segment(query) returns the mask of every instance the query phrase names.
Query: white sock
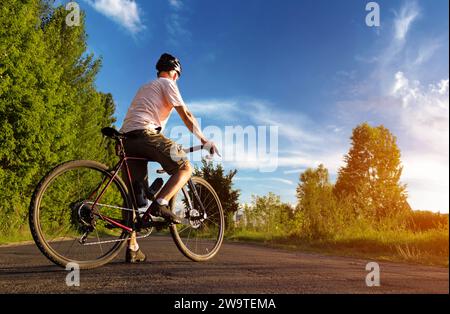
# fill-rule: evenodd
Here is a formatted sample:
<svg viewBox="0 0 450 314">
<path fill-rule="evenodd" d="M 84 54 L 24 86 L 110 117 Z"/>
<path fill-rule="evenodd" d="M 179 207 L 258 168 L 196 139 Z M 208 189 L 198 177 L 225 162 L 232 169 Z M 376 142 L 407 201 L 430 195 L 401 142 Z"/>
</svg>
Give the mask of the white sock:
<svg viewBox="0 0 450 314">
<path fill-rule="evenodd" d="M 168 206 L 169 204 L 169 203 L 166 199 L 160 198 L 159 198 L 156 200 L 159 205 Z"/>
<path fill-rule="evenodd" d="M 135 244 L 131 244 L 129 245 L 129 249 L 135 252 L 139 250 L 139 246 L 137 242 Z"/>
</svg>

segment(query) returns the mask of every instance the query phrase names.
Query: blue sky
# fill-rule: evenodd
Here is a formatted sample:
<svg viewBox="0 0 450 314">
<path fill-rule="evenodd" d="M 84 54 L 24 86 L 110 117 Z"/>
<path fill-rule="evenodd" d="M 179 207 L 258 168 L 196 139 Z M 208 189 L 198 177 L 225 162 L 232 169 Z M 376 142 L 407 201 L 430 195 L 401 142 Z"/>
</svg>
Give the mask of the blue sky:
<svg viewBox="0 0 450 314">
<path fill-rule="evenodd" d="M 155 77 L 154 64 L 162 52 L 169 52 L 181 58 L 184 70 L 179 86 L 184 99 L 205 126 L 274 126 L 278 126 L 278 168 L 272 172 L 261 172 L 260 165 L 264 161 L 221 160 L 226 169 L 239 169 L 235 186 L 242 191 L 241 202 L 249 202 L 252 194 L 264 195 L 270 191 L 280 194 L 284 201 L 295 203 L 295 190 L 300 172 L 324 162 L 333 181 L 349 147 L 352 128 L 365 121 L 375 125 L 384 124 L 397 136 L 404 167 L 402 181 L 408 185 L 409 200 L 413 208 L 448 212 L 449 191 L 449 128 L 448 80 L 449 76 L 448 0 L 418 1 L 380 1 L 381 27 L 368 27 L 365 22 L 367 1 L 357 0 L 342 1 L 310 0 L 230 0 L 224 1 L 200 0 L 79 0 L 80 7 L 86 11 L 89 51 L 103 59 L 103 66 L 97 80 L 97 86 L 102 91 L 112 93 L 117 105 L 117 127 L 121 125 L 125 113 L 138 88 Z M 181 123 L 175 112 L 166 131 L 166 136 Z"/>
</svg>

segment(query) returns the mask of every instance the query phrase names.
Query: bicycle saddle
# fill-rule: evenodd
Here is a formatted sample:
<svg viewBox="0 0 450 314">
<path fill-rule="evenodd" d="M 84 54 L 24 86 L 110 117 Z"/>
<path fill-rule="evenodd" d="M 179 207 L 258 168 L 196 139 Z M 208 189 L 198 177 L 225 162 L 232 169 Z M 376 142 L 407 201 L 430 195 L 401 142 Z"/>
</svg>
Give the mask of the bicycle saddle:
<svg viewBox="0 0 450 314">
<path fill-rule="evenodd" d="M 106 127 L 101 129 L 102 134 L 106 136 L 114 139 L 123 138 L 126 136 L 122 133 L 111 127 Z"/>
</svg>

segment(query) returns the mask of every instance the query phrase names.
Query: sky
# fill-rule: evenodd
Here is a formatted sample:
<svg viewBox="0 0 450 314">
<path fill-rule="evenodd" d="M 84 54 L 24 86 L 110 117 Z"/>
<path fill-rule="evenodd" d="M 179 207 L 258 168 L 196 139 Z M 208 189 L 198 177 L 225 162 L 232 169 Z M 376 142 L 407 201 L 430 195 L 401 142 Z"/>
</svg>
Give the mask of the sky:
<svg viewBox="0 0 450 314">
<path fill-rule="evenodd" d="M 330 179 L 334 183 L 339 168 L 344 165 L 343 158 L 349 149 L 352 129 L 365 121 L 374 126 L 383 124 L 396 136 L 403 166 L 402 183 L 407 184 L 409 204 L 415 209 L 449 212 L 449 4 L 447 0 L 419 1 L 377 0 L 380 11 L 380 26 L 370 27 L 366 24 L 366 4 L 370 1 L 289 0 L 77 0 L 80 6 L 86 13 L 89 52 L 102 59 L 103 65 L 96 82 L 98 89 L 112 94 L 116 103 L 116 127 L 120 128 L 126 111 L 139 87 L 155 78 L 154 64 L 164 51 L 179 57 L 183 66 L 183 76 L 177 83 L 187 105 L 201 121 L 202 126 L 219 145 L 225 157 L 213 159 L 228 169 L 238 169 L 234 185 L 241 190 L 241 203 L 251 202 L 252 195 L 264 195 L 271 191 L 279 195 L 283 201 L 296 204 L 295 192 L 300 172 L 323 163 L 330 173 Z M 166 135 L 185 145 L 191 144 L 175 111 L 165 131 Z M 224 130 L 241 126 L 250 133 L 248 140 L 227 141 Z M 254 130 L 258 144 L 265 145 L 270 157 L 253 154 L 253 150 L 243 151 L 241 147 L 251 147 L 250 140 Z"/>
</svg>

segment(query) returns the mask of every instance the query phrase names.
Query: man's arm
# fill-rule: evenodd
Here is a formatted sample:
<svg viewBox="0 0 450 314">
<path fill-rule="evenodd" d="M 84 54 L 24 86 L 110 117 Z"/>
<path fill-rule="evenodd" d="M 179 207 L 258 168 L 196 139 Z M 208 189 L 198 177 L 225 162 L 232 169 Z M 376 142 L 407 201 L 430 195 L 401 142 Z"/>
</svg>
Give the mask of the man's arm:
<svg viewBox="0 0 450 314">
<path fill-rule="evenodd" d="M 205 137 L 200 129 L 198 122 L 194 116 L 188 109 L 186 106 L 176 106 L 175 108 L 186 126 L 197 138 L 199 138 L 202 143 L 202 144 L 206 144 L 209 140 Z"/>
<path fill-rule="evenodd" d="M 209 151 L 211 155 L 216 154 L 221 157 L 217 147 L 214 142 L 208 140 L 203 134 L 196 119 L 192 113 L 188 110 L 186 106 L 175 106 L 176 110 L 187 127 L 195 136 L 197 136 L 205 147 L 204 148 Z"/>
</svg>

